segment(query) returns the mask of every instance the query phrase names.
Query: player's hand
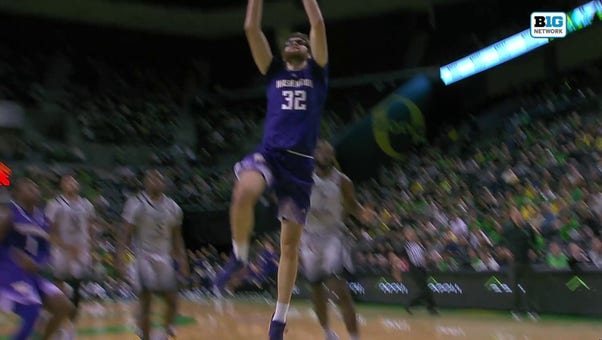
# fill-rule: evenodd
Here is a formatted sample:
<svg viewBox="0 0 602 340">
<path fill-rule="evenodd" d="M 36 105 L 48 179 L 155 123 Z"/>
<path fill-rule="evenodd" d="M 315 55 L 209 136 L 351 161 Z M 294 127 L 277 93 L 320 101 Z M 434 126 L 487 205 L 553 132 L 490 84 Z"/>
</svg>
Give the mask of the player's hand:
<svg viewBox="0 0 602 340">
<path fill-rule="evenodd" d="M 378 221 L 379 218 L 378 213 L 372 210 L 368 209 L 363 208 L 365 209 L 362 209 L 359 215 L 359 218 L 360 222 L 366 225 L 370 225 L 374 223 L 374 221 Z"/>
<path fill-rule="evenodd" d="M 24 270 L 29 273 L 33 274 L 39 272 L 39 267 L 32 257 L 20 249 L 12 248 L 11 251 L 11 255 L 14 261 Z"/>
</svg>

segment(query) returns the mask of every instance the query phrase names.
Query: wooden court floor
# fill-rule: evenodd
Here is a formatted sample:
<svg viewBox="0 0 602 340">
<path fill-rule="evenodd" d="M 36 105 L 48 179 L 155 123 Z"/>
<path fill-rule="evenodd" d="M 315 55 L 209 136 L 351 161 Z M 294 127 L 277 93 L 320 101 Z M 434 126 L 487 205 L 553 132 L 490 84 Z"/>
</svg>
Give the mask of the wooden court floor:
<svg viewBox="0 0 602 340">
<path fill-rule="evenodd" d="M 553 316 L 544 316 L 536 322 L 530 320 L 514 321 L 508 313 L 481 311 L 442 311 L 440 316 L 433 317 L 417 309 L 414 315 L 408 315 L 401 307 L 359 306 L 362 339 L 370 340 L 425 339 L 452 339 L 545 340 L 597 340 L 602 339 L 602 322 L 576 318 L 564 318 Z M 200 340 L 204 339 L 221 340 L 265 340 L 268 321 L 274 306 L 268 301 L 234 301 L 230 300 L 214 301 L 205 300 L 200 302 L 183 301 L 181 305 L 181 314 L 177 321 L 177 340 Z M 103 340 L 126 339 L 137 339 L 132 332 L 133 319 L 132 314 L 134 304 L 107 303 L 103 305 L 85 304 L 78 326 L 78 339 Z M 324 339 L 323 334 L 308 303 L 295 301 L 289 313 L 288 328 L 285 339 L 297 340 Z M 0 339 L 4 340 L 16 324 L 14 318 L 6 315 L 0 315 Z M 342 339 L 348 339 L 343 323 L 335 311 L 331 310 L 331 318 L 333 327 Z M 165 339 L 157 328 L 153 335 L 153 339 Z M 155 314 L 152 318 L 160 322 L 160 314 Z"/>
</svg>

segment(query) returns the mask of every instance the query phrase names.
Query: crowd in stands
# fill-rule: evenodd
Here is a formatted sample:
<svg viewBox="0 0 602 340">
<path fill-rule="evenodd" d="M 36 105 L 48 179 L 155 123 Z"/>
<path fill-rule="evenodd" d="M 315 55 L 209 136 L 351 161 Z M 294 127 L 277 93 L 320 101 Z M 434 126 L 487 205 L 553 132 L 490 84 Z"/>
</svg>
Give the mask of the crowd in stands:
<svg viewBox="0 0 602 340">
<path fill-rule="evenodd" d="M 580 86 L 563 82 L 557 87 L 547 86 L 534 96 L 522 98 L 524 103 L 533 103 L 508 119 L 495 136 L 464 139 L 452 133 L 444 137 L 440 147 L 434 145 L 413 154 L 401 164 L 384 169 L 379 179 L 359 186 L 360 198 L 380 216 L 371 225 L 354 227 L 353 231 L 360 244 L 357 251 L 357 267 L 361 272 L 375 274 L 392 273 L 395 277 L 408 270 L 408 261 L 403 256 L 403 228 L 411 227 L 417 230 L 429 255 L 432 270 L 449 271 L 495 271 L 505 267 L 512 258 L 502 232 L 510 224 L 509 209 L 518 208 L 523 219 L 537 232 L 537 241 L 529 257 L 537 268 L 545 270 L 602 270 L 602 118 L 599 105 L 600 87 Z M 598 101 L 598 107 L 568 107 L 569 103 L 585 103 Z"/>
</svg>

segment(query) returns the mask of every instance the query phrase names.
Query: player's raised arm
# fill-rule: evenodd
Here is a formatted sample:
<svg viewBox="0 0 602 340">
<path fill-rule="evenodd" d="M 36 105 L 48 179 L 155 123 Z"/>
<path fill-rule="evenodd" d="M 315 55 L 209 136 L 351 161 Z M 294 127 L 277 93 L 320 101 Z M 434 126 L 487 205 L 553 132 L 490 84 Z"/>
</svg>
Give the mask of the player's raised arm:
<svg viewBox="0 0 602 340">
<path fill-rule="evenodd" d="M 320 9 L 317 0 L 303 0 L 303 4 L 311 26 L 310 33 L 310 44 L 312 56 L 315 62 L 319 65 L 323 67 L 328 63 L 328 51 L 325 25 L 323 17 Z"/>
<path fill-rule="evenodd" d="M 246 35 L 253 58 L 261 74 L 265 75 L 273 59 L 273 55 L 268 42 L 261 28 L 262 15 L 263 9 L 263 0 L 248 0 L 248 3 L 244 27 Z"/>
</svg>

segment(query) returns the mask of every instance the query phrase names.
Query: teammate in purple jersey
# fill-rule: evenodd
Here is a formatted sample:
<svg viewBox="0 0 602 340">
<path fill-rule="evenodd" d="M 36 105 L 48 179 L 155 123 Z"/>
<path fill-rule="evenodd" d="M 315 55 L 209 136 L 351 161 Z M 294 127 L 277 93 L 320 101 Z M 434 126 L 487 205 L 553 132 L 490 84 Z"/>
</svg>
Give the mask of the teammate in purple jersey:
<svg viewBox="0 0 602 340">
<path fill-rule="evenodd" d="M 282 339 L 289 305 L 297 274 L 299 245 L 303 227 L 310 202 L 314 161 L 312 156 L 317 140 L 322 109 L 326 99 L 328 83 L 328 57 L 325 25 L 317 0 L 302 0 L 311 27 L 310 36 L 298 33 L 293 34 L 287 39 L 281 58 L 273 56 L 267 40 L 261 29 L 263 0 L 249 0 L 245 20 L 245 31 L 253 58 L 259 70 L 267 79 L 267 111 L 264 138 L 258 150 L 241 161 L 235 167 L 238 180 L 235 184 L 230 211 L 230 219 L 233 238 L 234 257 L 216 283 L 218 287 L 226 284 L 228 275 L 243 268 L 248 261 L 249 246 L 254 220 L 254 206 L 266 188 L 272 189 L 278 198 L 279 210 L 278 216 L 281 221 L 281 253 L 278 272 L 278 298 L 269 333 L 270 339 Z"/>
<path fill-rule="evenodd" d="M 0 309 L 15 312 L 22 320 L 21 326 L 11 339 L 28 339 L 32 334 L 42 307 L 52 315 L 46 324 L 41 339 L 49 339 L 57 331 L 61 324 L 72 312 L 74 308 L 61 290 L 40 276 L 41 269 L 48 261 L 50 254 L 49 250 L 50 246 L 49 241 L 50 227 L 42 211 L 35 206 L 40 200 L 40 193 L 36 184 L 28 179 L 16 180 L 14 194 L 15 201 L 11 201 L 8 205 L 0 210 Z"/>
</svg>

